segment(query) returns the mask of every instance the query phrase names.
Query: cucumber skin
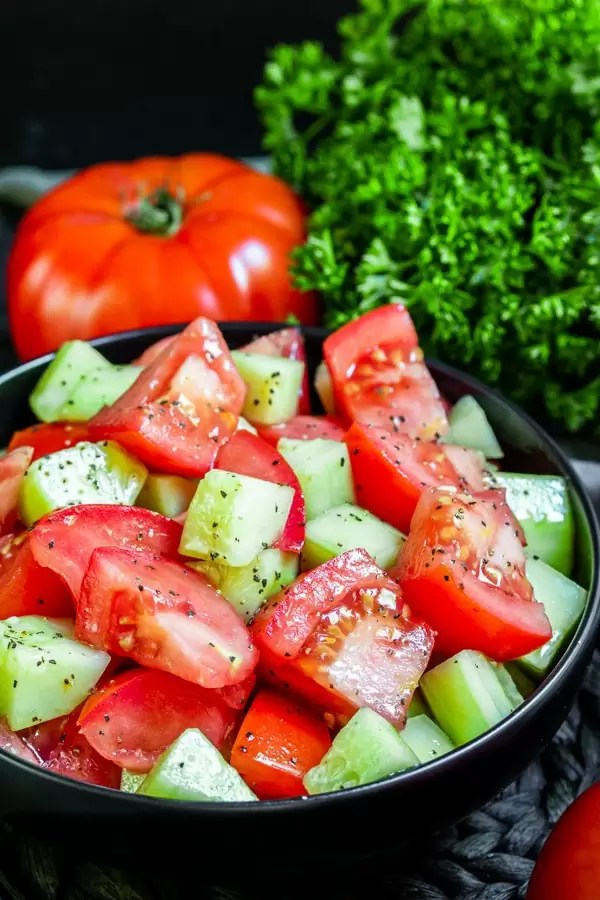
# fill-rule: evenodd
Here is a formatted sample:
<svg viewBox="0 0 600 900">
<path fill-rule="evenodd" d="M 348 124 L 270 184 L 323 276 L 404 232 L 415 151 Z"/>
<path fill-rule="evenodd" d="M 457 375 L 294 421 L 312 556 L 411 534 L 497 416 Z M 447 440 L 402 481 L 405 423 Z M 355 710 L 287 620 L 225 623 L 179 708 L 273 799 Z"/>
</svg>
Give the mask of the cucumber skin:
<svg viewBox="0 0 600 900">
<path fill-rule="evenodd" d="M 400 548 L 405 538 L 400 531 L 385 523 L 369 512 L 352 504 L 342 504 L 341 506 L 333 507 L 307 523 L 304 548 L 302 552 L 301 565 L 303 570 L 311 569 L 348 550 L 360 548 L 367 550 L 381 568 L 386 569 L 396 562 Z M 346 532 L 350 532 L 351 538 L 347 537 Z"/>
</svg>

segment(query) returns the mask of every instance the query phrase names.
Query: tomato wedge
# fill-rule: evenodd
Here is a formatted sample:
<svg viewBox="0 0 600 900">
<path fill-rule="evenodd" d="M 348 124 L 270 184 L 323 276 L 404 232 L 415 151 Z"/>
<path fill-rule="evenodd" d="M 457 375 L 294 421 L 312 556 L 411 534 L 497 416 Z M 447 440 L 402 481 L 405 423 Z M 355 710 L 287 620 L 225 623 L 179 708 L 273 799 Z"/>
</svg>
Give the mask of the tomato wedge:
<svg viewBox="0 0 600 900">
<path fill-rule="evenodd" d="M 448 445 L 413 439 L 404 434 L 390 434 L 387 429 L 355 423 L 350 428 L 345 438 L 352 468 L 357 503 L 407 534 L 420 495 L 430 486 L 452 487 L 476 491 L 485 490 L 482 457 L 476 452 Z"/>
<path fill-rule="evenodd" d="M 34 425 L 22 430 L 14 432 L 8 447 L 9 451 L 21 447 L 33 447 L 33 460 L 74 445 L 80 442 L 89 440 L 89 435 L 87 424 L 69 423 L 42 423 Z"/>
<path fill-rule="evenodd" d="M 68 586 L 76 599 L 79 595 L 84 574 L 94 550 L 100 547 L 118 547 L 158 553 L 173 557 L 177 556 L 182 526 L 173 520 L 150 511 L 134 507 L 90 504 L 67 508 L 51 514 L 38 522 L 30 533 L 31 552 L 36 562 L 59 575 Z"/>
<path fill-rule="evenodd" d="M 239 713 L 226 703 L 220 691 L 206 689 L 165 672 L 143 668 L 136 668 L 115 677 L 103 689 L 93 694 L 85 703 L 77 720 L 81 733 L 102 757 L 134 772 L 147 772 L 161 753 L 187 728 L 198 728 L 220 749 L 234 728 Z"/>
<path fill-rule="evenodd" d="M 166 345 L 141 374 L 132 387 L 110 407 L 105 407 L 88 423 L 93 441 L 111 437 L 155 470 L 199 478 L 211 468 L 219 446 L 234 432 L 244 399 L 245 386 L 234 365 L 229 350 L 216 323 L 204 318 L 198 318 Z"/>
<path fill-rule="evenodd" d="M 0 719 L 0 749 L 33 764 L 41 765 L 41 758 L 29 744 L 18 734 L 12 731 L 4 719 Z"/>
<path fill-rule="evenodd" d="M 318 439 L 317 438 L 342 441 L 347 430 L 338 419 L 328 416 L 299 415 L 286 422 L 271 426 L 258 427 L 258 432 L 263 439 L 275 447 L 282 437 L 293 439 L 304 440 Z"/>
<path fill-rule="evenodd" d="M 82 586 L 76 614 L 76 638 L 109 652 L 128 657 L 142 665 L 168 672 L 207 688 L 218 688 L 242 682 L 253 672 L 259 656 L 242 618 L 204 576 L 170 559 L 146 552 L 113 548 L 99 548 L 92 555 Z"/>
<path fill-rule="evenodd" d="M 0 565 L 0 620 L 11 616 L 38 615 L 61 618 L 73 616 L 73 600 L 70 593 L 58 576 L 52 571 L 39 565 L 33 556 L 29 534 L 23 533 L 5 544 L 2 550 Z"/>
<path fill-rule="evenodd" d="M 133 364 L 144 368 L 151 364 L 161 354 L 164 349 L 172 344 L 178 335 L 172 335 L 163 338 L 152 344 L 133 362 Z"/>
<path fill-rule="evenodd" d="M 297 412 L 302 415 L 310 413 L 310 388 L 304 338 L 301 332 L 297 327 L 283 329 L 258 337 L 253 341 L 240 349 L 247 353 L 255 353 L 264 355 L 284 357 L 305 363 L 303 381 L 299 391 Z"/>
<path fill-rule="evenodd" d="M 0 533 L 9 531 L 15 523 L 20 484 L 33 456 L 33 448 L 29 446 L 22 446 L 9 452 L 4 456 L 0 458 Z"/>
<path fill-rule="evenodd" d="M 64 720 L 56 747 L 51 753 L 45 765 L 47 769 L 60 775 L 100 786 L 116 789 L 120 788 L 121 770 L 113 762 L 102 757 L 90 744 L 84 735 L 80 734 L 77 722 L 80 711 L 79 707 Z"/>
<path fill-rule="evenodd" d="M 405 433 L 415 437 L 431 439 L 446 432 L 448 428 L 446 413 L 436 385 L 424 362 L 416 331 L 410 315 L 402 304 L 391 304 L 374 310 L 349 323 L 327 337 L 323 346 L 324 358 L 332 378 L 336 412 L 347 420 L 383 427 L 394 433 Z"/>
<path fill-rule="evenodd" d="M 299 796 L 306 793 L 302 781 L 308 770 L 319 763 L 331 745 L 331 739 L 328 729 L 313 713 L 297 702 L 264 688 L 256 696 L 243 721 L 232 749 L 230 761 L 258 797 L 265 800 Z"/>
<path fill-rule="evenodd" d="M 296 475 L 281 454 L 259 437 L 247 431 L 239 430 L 220 450 L 215 463 L 215 468 L 253 477 L 293 488 L 295 492 L 293 501 L 283 533 L 274 546 L 283 551 L 300 552 L 304 543 L 305 531 L 305 509 L 304 498 Z"/>
<path fill-rule="evenodd" d="M 477 496 L 440 489 L 430 489 L 422 495 L 415 512 L 410 533 L 400 552 L 398 564 L 392 574 L 400 583 L 405 601 L 437 631 L 436 652 L 450 656 L 463 649 L 478 650 L 499 661 L 517 658 L 541 646 L 551 637 L 552 631 L 542 604 L 534 602 L 532 589 L 526 577 L 522 534 L 507 504 L 503 490 L 491 491 Z"/>
</svg>

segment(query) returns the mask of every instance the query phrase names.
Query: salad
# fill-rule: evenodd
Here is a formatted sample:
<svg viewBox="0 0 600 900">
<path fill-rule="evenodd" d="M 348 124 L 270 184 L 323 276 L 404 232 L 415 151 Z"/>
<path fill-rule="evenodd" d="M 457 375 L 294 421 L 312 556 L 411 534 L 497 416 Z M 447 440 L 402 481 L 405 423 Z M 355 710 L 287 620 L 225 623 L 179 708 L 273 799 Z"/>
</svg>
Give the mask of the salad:
<svg viewBox="0 0 600 900">
<path fill-rule="evenodd" d="M 466 395 L 453 406 L 441 395 L 423 359 L 411 317 L 399 303 L 371 311 L 327 337 L 314 383 L 325 413 L 312 413 L 303 337 L 297 328 L 285 328 L 230 351 L 216 323 L 200 317 L 178 334 L 158 342 L 130 365 L 113 365 L 87 342 L 64 343 L 32 392 L 29 403 L 40 423 L 15 433 L 0 464 L 0 747 L 56 773 L 112 789 L 193 801 L 257 801 L 322 793 L 369 783 L 431 761 L 482 734 L 510 714 L 548 673 L 577 625 L 587 592 L 572 580 L 574 521 L 567 485 L 560 476 L 504 471 L 502 449 L 477 398 Z"/>
</svg>

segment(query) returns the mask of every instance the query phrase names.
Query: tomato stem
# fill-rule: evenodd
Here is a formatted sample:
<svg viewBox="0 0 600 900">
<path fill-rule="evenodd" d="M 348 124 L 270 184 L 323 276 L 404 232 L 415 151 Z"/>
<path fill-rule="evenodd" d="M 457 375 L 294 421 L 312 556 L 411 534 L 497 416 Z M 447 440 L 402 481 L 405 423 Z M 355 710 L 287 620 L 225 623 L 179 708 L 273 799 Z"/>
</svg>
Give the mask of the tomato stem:
<svg viewBox="0 0 600 900">
<path fill-rule="evenodd" d="M 175 234 L 181 226 L 183 215 L 182 204 L 165 188 L 158 188 L 150 194 L 142 198 L 124 214 L 126 219 L 136 230 L 143 233 L 166 237 Z"/>
</svg>

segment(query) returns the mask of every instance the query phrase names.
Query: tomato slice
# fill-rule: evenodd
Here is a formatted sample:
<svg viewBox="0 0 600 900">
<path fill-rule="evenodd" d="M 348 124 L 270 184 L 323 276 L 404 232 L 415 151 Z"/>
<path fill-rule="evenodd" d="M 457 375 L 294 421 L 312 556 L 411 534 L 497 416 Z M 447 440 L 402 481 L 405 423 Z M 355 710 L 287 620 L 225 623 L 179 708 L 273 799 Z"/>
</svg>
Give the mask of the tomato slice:
<svg viewBox="0 0 600 900">
<path fill-rule="evenodd" d="M 33 764 L 41 765 L 41 758 L 29 744 L 18 734 L 12 731 L 4 719 L 0 719 L 0 749 Z"/>
<path fill-rule="evenodd" d="M 104 689 L 93 694 L 85 703 L 78 718 L 78 723 L 81 733 L 102 757 L 134 772 L 147 772 L 161 753 L 187 728 L 198 728 L 219 748 L 223 747 L 239 716 L 238 712 L 226 703 L 220 691 L 206 689 L 165 672 L 143 668 L 137 668 L 119 675 L 110 681 Z"/>
<path fill-rule="evenodd" d="M 218 688 L 243 682 L 254 670 L 259 656 L 245 624 L 233 607 L 202 575 L 170 559 L 146 552 L 113 548 L 99 548 L 92 555 L 82 586 L 76 614 L 76 635 L 79 639 L 115 654 L 129 657 L 139 664 L 166 671 L 207 688 Z"/>
<path fill-rule="evenodd" d="M 23 446 L 12 450 L 0 459 L 0 533 L 9 532 L 16 520 L 17 506 L 20 484 L 33 456 L 33 448 L 29 446 Z"/>
<path fill-rule="evenodd" d="M 260 799 L 266 800 L 298 796 L 306 793 L 302 781 L 308 770 L 319 763 L 331 745 L 331 739 L 328 729 L 313 713 L 297 702 L 264 688 L 256 696 L 243 721 L 232 749 L 230 762 Z"/>
<path fill-rule="evenodd" d="M 144 368 L 150 365 L 162 353 L 164 349 L 172 344 L 178 335 L 172 335 L 163 338 L 149 346 L 133 363 L 133 364 Z"/>
<path fill-rule="evenodd" d="M 345 438 L 351 462 L 357 503 L 407 534 L 415 508 L 422 493 L 430 486 L 452 487 L 476 491 L 485 490 L 482 457 L 472 450 L 413 439 L 403 434 L 390 434 L 387 429 L 354 423 Z"/>
<path fill-rule="evenodd" d="M 264 355 L 284 357 L 299 361 L 304 363 L 304 374 L 298 397 L 298 414 L 302 415 L 310 413 L 310 388 L 304 338 L 300 330 L 293 327 L 273 332 L 257 338 L 240 349 L 247 353 L 256 353 Z"/>
<path fill-rule="evenodd" d="M 142 551 L 150 551 L 168 556 L 177 556 L 182 526 L 173 520 L 150 511 L 139 508 L 114 505 L 97 505 L 92 504 L 67 508 L 48 515 L 37 523 L 30 533 L 31 552 L 38 564 L 58 574 L 68 586 L 76 599 L 79 595 L 84 574 L 94 550 L 99 547 L 118 547 Z"/>
<path fill-rule="evenodd" d="M 87 424 L 68 423 L 40 423 L 14 433 L 8 446 L 8 451 L 21 447 L 33 447 L 33 461 L 46 455 L 75 445 L 80 442 L 89 440 L 89 435 Z"/>
<path fill-rule="evenodd" d="M 436 385 L 424 362 L 416 331 L 410 315 L 402 304 L 391 304 L 374 310 L 349 323 L 327 337 L 323 346 L 324 358 L 332 378 L 336 412 L 347 420 L 383 427 L 392 432 L 430 439 L 447 432 L 448 424 L 445 410 Z"/>
<path fill-rule="evenodd" d="M 240 430 L 221 448 L 216 460 L 215 468 L 253 477 L 293 488 L 295 492 L 293 501 L 283 533 L 274 546 L 283 551 L 300 552 L 304 543 L 305 531 L 305 509 L 304 498 L 296 475 L 281 454 L 259 437 L 245 430 Z"/>
<path fill-rule="evenodd" d="M 199 478 L 211 468 L 219 446 L 234 432 L 244 399 L 245 386 L 234 365 L 231 356 L 220 331 L 215 323 L 205 318 L 198 318 L 165 347 L 144 370 L 131 388 L 110 407 L 105 407 L 88 423 L 93 440 L 113 438 L 155 470 Z"/>
<path fill-rule="evenodd" d="M 406 602 L 437 631 L 436 651 L 448 657 L 463 649 L 479 650 L 495 660 L 504 661 L 519 657 L 541 646 L 551 637 L 552 631 L 542 604 L 534 602 L 532 589 L 526 577 L 522 534 L 507 504 L 503 491 L 491 491 L 477 496 L 440 489 L 430 489 L 422 495 L 415 512 L 409 537 L 401 549 L 398 564 L 392 574 L 400 583 Z"/>
<path fill-rule="evenodd" d="M 52 571 L 39 565 L 34 558 L 31 548 L 30 535 L 23 533 L 4 544 L 0 556 L 0 620 L 11 616 L 38 615 L 61 618 L 73 616 L 73 601 L 71 595 L 59 577 Z"/>
<path fill-rule="evenodd" d="M 286 422 L 271 426 L 258 427 L 258 432 L 263 439 L 275 447 L 282 437 L 293 439 L 304 440 L 318 439 L 317 438 L 342 441 L 345 435 L 346 429 L 339 420 L 329 416 L 298 415 Z"/>
<path fill-rule="evenodd" d="M 64 719 L 56 747 L 50 754 L 45 766 L 49 770 L 64 776 L 92 784 L 115 789 L 120 788 L 121 770 L 113 762 L 104 758 L 93 748 L 84 735 L 80 734 L 77 722 L 81 707 Z"/>
</svg>

